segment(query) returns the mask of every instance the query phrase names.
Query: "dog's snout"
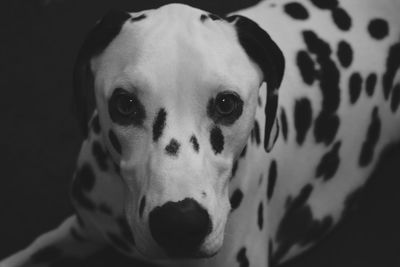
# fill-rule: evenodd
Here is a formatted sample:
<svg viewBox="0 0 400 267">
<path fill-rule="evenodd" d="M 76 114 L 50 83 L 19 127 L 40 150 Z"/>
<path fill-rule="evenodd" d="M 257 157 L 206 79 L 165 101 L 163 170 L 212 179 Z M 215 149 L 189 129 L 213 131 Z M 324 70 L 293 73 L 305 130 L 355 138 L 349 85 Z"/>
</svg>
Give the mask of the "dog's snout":
<svg viewBox="0 0 400 267">
<path fill-rule="evenodd" d="M 155 241 L 172 257 L 193 257 L 197 250 L 211 230 L 211 221 L 207 211 L 198 204 L 194 199 L 187 198 L 178 202 L 168 202 L 162 206 L 154 208 L 154 210 L 149 213 L 149 225 L 151 233 Z"/>
</svg>

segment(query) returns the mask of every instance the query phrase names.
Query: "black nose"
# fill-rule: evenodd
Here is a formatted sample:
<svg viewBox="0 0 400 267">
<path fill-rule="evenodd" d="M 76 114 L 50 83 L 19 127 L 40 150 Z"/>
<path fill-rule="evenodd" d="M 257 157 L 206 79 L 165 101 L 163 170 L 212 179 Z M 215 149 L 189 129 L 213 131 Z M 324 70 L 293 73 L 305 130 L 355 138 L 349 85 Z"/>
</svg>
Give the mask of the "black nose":
<svg viewBox="0 0 400 267">
<path fill-rule="evenodd" d="M 178 202 L 168 202 L 162 206 L 154 208 L 149 215 L 149 224 L 151 233 L 155 241 L 172 257 L 190 257 L 198 248 L 204 240 L 207 235 L 211 232 L 211 221 L 206 210 L 200 206 L 197 202 L 192 199 L 187 198 Z"/>
</svg>

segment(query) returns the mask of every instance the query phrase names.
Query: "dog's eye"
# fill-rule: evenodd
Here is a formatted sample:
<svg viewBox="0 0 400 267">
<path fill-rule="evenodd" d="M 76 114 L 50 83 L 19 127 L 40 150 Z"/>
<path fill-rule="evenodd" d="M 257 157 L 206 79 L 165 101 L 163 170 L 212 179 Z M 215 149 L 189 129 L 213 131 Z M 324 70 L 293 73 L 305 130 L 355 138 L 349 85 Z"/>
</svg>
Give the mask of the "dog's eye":
<svg viewBox="0 0 400 267">
<path fill-rule="evenodd" d="M 229 125 L 235 122 L 239 118 L 242 113 L 243 106 L 243 102 L 237 93 L 230 91 L 226 91 L 218 94 L 214 99 L 210 99 L 208 106 L 208 113 L 209 117 L 213 119 L 215 123 L 219 123 L 225 125 Z"/>
<path fill-rule="evenodd" d="M 236 94 L 232 93 L 221 93 L 216 96 L 215 104 L 216 110 L 220 115 L 225 116 L 229 115 L 236 111 L 238 107 L 240 104 L 239 98 Z"/>
<path fill-rule="evenodd" d="M 115 122 L 122 125 L 127 125 L 132 123 L 136 125 L 141 125 L 145 117 L 145 113 L 143 105 L 140 102 L 135 95 L 120 88 L 117 88 L 113 93 L 109 101 L 109 110 L 111 119 Z"/>
<path fill-rule="evenodd" d="M 119 94 L 116 98 L 116 107 L 118 111 L 121 115 L 126 116 L 134 115 L 139 111 L 135 108 L 137 107 L 135 99 L 132 95 L 128 94 Z"/>
</svg>

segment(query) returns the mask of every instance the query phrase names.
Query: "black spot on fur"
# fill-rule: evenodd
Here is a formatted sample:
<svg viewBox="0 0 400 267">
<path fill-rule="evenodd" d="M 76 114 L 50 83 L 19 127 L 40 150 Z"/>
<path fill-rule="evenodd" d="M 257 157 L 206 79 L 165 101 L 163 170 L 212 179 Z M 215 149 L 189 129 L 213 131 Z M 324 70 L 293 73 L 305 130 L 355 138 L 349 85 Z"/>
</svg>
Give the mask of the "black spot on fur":
<svg viewBox="0 0 400 267">
<path fill-rule="evenodd" d="M 267 192 L 267 196 L 268 202 L 271 198 L 275 187 L 277 176 L 277 164 L 275 160 L 272 160 L 270 165 L 268 177 Z"/>
<path fill-rule="evenodd" d="M 286 114 L 284 108 L 282 108 L 281 111 L 280 121 L 282 132 L 283 138 L 286 142 L 287 139 L 288 131 L 288 126 Z"/>
<path fill-rule="evenodd" d="M 261 141 L 260 134 L 260 128 L 258 123 L 256 119 L 254 122 L 254 126 L 251 132 L 251 137 L 252 143 L 254 139 L 256 143 L 258 145 L 259 145 Z"/>
<path fill-rule="evenodd" d="M 329 57 L 331 53 L 331 49 L 328 43 L 318 37 L 315 32 L 314 32 L 310 30 L 305 30 L 307 31 L 303 31 L 303 37 L 307 46 L 308 50 L 312 53 L 316 54 L 318 58 L 319 57 Z"/>
<path fill-rule="evenodd" d="M 316 119 L 315 124 L 314 132 L 316 140 L 319 142 L 324 142 L 328 145 L 329 144 L 333 141 L 338 129 L 340 121 L 339 122 L 339 117 L 335 114 L 331 114 L 323 112 L 321 112 Z"/>
<path fill-rule="evenodd" d="M 215 154 L 217 154 L 221 153 L 224 147 L 224 137 L 221 130 L 218 126 L 214 126 L 211 130 L 210 135 L 210 141 L 213 151 L 214 149 Z"/>
<path fill-rule="evenodd" d="M 118 152 L 120 155 L 122 151 L 121 152 L 122 148 L 121 150 L 121 145 L 117 137 L 113 131 L 111 129 L 109 132 L 109 139 L 111 144 L 117 153 Z"/>
<path fill-rule="evenodd" d="M 119 249 L 124 250 L 122 251 L 128 252 L 130 251 L 130 247 L 120 236 L 120 235 L 110 232 L 106 234 L 108 235 L 107 236 L 114 245 L 116 247 Z"/>
<path fill-rule="evenodd" d="M 89 210 L 94 210 L 95 206 L 94 202 L 85 194 L 89 192 L 93 189 L 95 182 L 95 177 L 93 171 L 91 167 L 88 163 L 84 163 L 77 172 L 72 184 L 71 191 L 71 196 L 83 207 Z"/>
<path fill-rule="evenodd" d="M 146 198 L 147 197 L 143 196 L 140 202 L 139 211 L 139 216 L 142 217 L 143 213 L 146 203 Z"/>
<path fill-rule="evenodd" d="M 250 264 L 248 259 L 246 255 L 246 248 L 244 247 L 242 247 L 237 254 L 236 258 L 239 263 L 239 266 L 242 267 L 249 267 Z"/>
<path fill-rule="evenodd" d="M 316 177 L 319 178 L 321 177 L 324 181 L 326 181 L 332 178 L 335 174 L 339 166 L 340 160 L 339 154 L 339 150 L 341 145 L 341 141 L 337 141 L 332 147 L 330 151 L 329 151 L 322 157 L 320 162 L 317 167 L 316 172 Z"/>
<path fill-rule="evenodd" d="M 60 249 L 54 246 L 50 246 L 44 247 L 32 254 L 31 259 L 32 263 L 38 264 L 41 263 L 48 263 L 56 260 L 62 256 L 62 253 Z"/>
<path fill-rule="evenodd" d="M 336 65 L 330 57 L 331 53 L 331 49 L 328 43 L 319 38 L 313 31 L 304 31 L 303 36 L 306 44 L 309 51 L 317 56 L 317 62 L 320 66 L 319 73 L 320 88 L 323 96 L 322 103 L 322 109 L 315 121 L 314 134 L 317 142 L 323 142 L 328 145 L 333 141 L 339 126 L 339 117 L 335 114 L 340 102 L 340 87 L 339 89 L 340 74 Z"/>
<path fill-rule="evenodd" d="M 95 134 L 99 134 L 101 130 L 101 128 L 99 120 L 99 116 L 97 113 L 93 118 L 91 123 L 93 131 Z"/>
<path fill-rule="evenodd" d="M 230 199 L 230 203 L 231 205 L 232 211 L 239 207 L 240 204 L 243 198 L 243 194 L 241 190 L 240 189 L 236 189 L 233 193 Z"/>
<path fill-rule="evenodd" d="M 180 145 L 176 139 L 172 138 L 170 141 L 170 142 L 165 148 L 166 153 L 169 155 L 173 156 L 177 156 L 180 146 Z"/>
<path fill-rule="evenodd" d="M 317 74 L 315 68 L 314 63 L 309 54 L 307 51 L 302 50 L 297 53 L 297 57 L 296 59 L 297 65 L 300 71 L 301 76 L 305 84 L 312 85 L 315 79 Z"/>
<path fill-rule="evenodd" d="M 70 231 L 70 235 L 71 233 L 72 238 L 79 242 L 85 242 L 86 240 L 83 236 L 79 234 L 75 228 L 71 228 Z"/>
<path fill-rule="evenodd" d="M 338 1 L 336 0 L 322 0 L 324 1 L 318 0 L 311 0 L 312 4 L 321 9 L 333 9 L 338 7 Z"/>
<path fill-rule="evenodd" d="M 146 18 L 146 15 L 144 14 L 142 14 L 136 17 L 132 17 L 130 18 L 130 22 L 134 22 L 142 20 Z"/>
<path fill-rule="evenodd" d="M 398 43 L 392 46 L 391 45 L 389 52 L 386 63 L 386 70 L 383 76 L 383 86 L 384 94 L 386 101 L 389 97 L 391 89 L 392 90 L 394 82 L 394 78 L 397 72 L 397 71 L 400 67 L 400 43 Z"/>
<path fill-rule="evenodd" d="M 351 18 L 347 12 L 342 8 L 339 7 L 332 10 L 332 17 L 334 22 L 338 28 L 344 31 L 348 31 L 350 29 L 351 25 Z"/>
<path fill-rule="evenodd" d="M 368 25 L 368 31 L 371 36 L 372 37 L 378 40 L 381 40 L 387 36 L 389 32 L 389 26 L 386 20 L 379 18 L 375 18 L 370 21 Z"/>
<path fill-rule="evenodd" d="M 337 56 L 341 65 L 346 68 L 350 66 L 352 62 L 353 58 L 353 52 L 351 47 L 350 44 L 345 41 L 341 40 L 338 44 Z"/>
<path fill-rule="evenodd" d="M 396 85 L 393 90 L 391 101 L 391 108 L 392 112 L 396 112 L 399 106 L 400 102 L 400 84 L 396 84 Z"/>
<path fill-rule="evenodd" d="M 98 210 L 101 212 L 107 215 L 111 215 L 112 214 L 112 210 L 110 206 L 105 203 L 101 203 L 100 205 L 99 203 Z"/>
<path fill-rule="evenodd" d="M 306 98 L 303 98 L 296 101 L 294 111 L 295 127 L 297 134 L 296 139 L 298 144 L 300 145 L 304 142 L 307 132 L 311 125 L 312 119 L 312 111 L 311 104 L 310 100 Z"/>
<path fill-rule="evenodd" d="M 264 211 L 263 207 L 263 203 L 261 202 L 260 201 L 258 208 L 258 226 L 261 231 L 263 228 L 263 221 L 264 223 L 263 215 Z"/>
<path fill-rule="evenodd" d="M 296 2 L 292 2 L 284 5 L 284 11 L 290 16 L 295 19 L 300 20 L 306 20 L 309 16 L 308 12 L 305 7 L 301 4 Z"/>
<path fill-rule="evenodd" d="M 369 125 L 366 138 L 362 145 L 362 147 L 359 159 L 359 164 L 362 168 L 366 166 L 372 161 L 375 148 L 379 138 L 381 129 L 381 123 L 378 112 L 378 108 L 376 107 L 375 107 L 372 112 L 370 125 Z"/>
<path fill-rule="evenodd" d="M 355 72 L 350 76 L 349 83 L 350 101 L 351 104 L 355 104 L 357 101 L 360 95 L 362 88 L 362 78 L 360 74 L 361 73 Z"/>
<path fill-rule="evenodd" d="M 158 140 L 161 136 L 166 123 L 166 117 L 167 113 L 166 112 L 164 108 L 160 109 L 154 121 L 153 126 L 153 141 L 155 142 L 159 141 Z"/>
<path fill-rule="evenodd" d="M 135 245 L 135 242 L 133 234 L 127 221 L 123 216 L 122 216 L 117 219 L 118 224 L 120 228 L 121 235 L 128 243 L 129 244 L 133 246 Z"/>
<path fill-rule="evenodd" d="M 333 219 L 329 215 L 321 219 L 315 219 L 312 213 L 311 207 L 306 203 L 313 189 L 312 185 L 308 184 L 303 187 L 298 196 L 293 199 L 288 198 L 287 202 L 288 206 L 278 228 L 276 239 L 278 246 L 274 258 L 277 262 L 289 251 L 292 246 L 296 245 L 304 246 L 316 241 L 323 237 L 329 230 L 333 224 Z"/>
<path fill-rule="evenodd" d="M 192 142 L 193 148 L 197 153 L 199 150 L 199 144 L 197 139 L 195 135 L 192 135 L 190 139 L 191 144 Z"/>
<path fill-rule="evenodd" d="M 372 73 L 368 75 L 366 81 L 366 92 L 368 96 L 372 96 L 374 92 L 377 81 L 377 75 L 374 73 Z"/>
<path fill-rule="evenodd" d="M 107 162 L 108 155 L 107 154 L 103 149 L 102 145 L 97 141 L 94 141 L 92 145 L 92 152 L 100 169 L 103 171 L 107 171 L 108 167 Z"/>
</svg>

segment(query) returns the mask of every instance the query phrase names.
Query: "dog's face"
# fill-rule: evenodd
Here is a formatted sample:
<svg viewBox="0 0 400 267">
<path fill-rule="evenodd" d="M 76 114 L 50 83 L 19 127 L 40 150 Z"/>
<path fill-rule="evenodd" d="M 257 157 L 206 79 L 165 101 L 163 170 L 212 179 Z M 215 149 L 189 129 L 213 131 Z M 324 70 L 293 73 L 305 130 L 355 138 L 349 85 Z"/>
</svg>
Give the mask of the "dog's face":
<svg viewBox="0 0 400 267">
<path fill-rule="evenodd" d="M 103 50 L 90 58 L 89 65 L 93 78 L 95 100 L 102 128 L 103 139 L 113 159 L 120 167 L 123 180 L 126 186 L 125 212 L 136 240 L 138 251 L 149 257 L 206 257 L 215 254 L 222 245 L 225 225 L 230 211 L 228 188 L 233 164 L 245 145 L 253 124 L 259 88 L 264 79 L 264 73 L 260 66 L 253 61 L 240 43 L 237 31 L 232 23 L 209 15 L 203 11 L 177 4 L 165 6 L 159 9 L 130 14 L 121 24 L 118 32 Z"/>
</svg>

